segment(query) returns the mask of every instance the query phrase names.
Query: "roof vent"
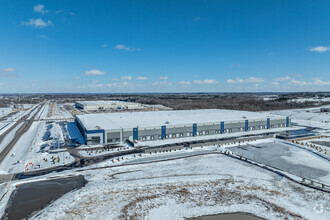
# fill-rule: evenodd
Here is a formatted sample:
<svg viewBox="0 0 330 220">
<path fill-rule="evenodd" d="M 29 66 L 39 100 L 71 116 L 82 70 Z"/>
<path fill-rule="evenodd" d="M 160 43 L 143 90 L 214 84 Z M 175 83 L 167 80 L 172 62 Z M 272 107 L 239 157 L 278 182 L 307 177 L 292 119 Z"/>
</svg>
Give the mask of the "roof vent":
<svg viewBox="0 0 330 220">
<path fill-rule="evenodd" d="M 170 124 L 170 122 L 168 121 L 166 121 L 165 124 Z"/>
</svg>

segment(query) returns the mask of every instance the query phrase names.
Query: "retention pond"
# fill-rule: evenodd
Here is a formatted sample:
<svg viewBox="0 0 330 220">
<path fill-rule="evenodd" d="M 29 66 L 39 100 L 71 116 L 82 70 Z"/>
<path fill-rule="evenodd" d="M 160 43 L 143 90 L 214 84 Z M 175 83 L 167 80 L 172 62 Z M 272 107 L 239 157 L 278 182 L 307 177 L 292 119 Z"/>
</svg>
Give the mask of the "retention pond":
<svg viewBox="0 0 330 220">
<path fill-rule="evenodd" d="M 5 214 L 2 219 L 22 219 L 27 218 L 37 211 L 45 207 L 52 202 L 66 193 L 72 190 L 78 189 L 86 185 L 87 182 L 81 174 L 80 176 L 76 176 L 63 178 L 54 179 L 42 181 L 26 183 L 19 185 L 10 197 Z"/>
</svg>

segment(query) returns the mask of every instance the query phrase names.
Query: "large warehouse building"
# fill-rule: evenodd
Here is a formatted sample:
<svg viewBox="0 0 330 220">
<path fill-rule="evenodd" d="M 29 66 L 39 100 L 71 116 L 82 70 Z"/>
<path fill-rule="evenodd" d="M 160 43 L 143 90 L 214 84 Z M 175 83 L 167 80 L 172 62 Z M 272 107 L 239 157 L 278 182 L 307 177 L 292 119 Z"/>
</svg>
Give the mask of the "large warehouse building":
<svg viewBox="0 0 330 220">
<path fill-rule="evenodd" d="M 117 101 L 80 101 L 75 103 L 76 107 L 82 109 L 86 111 L 108 110 L 121 109 L 126 109 L 130 110 L 141 109 L 142 107 L 140 103 L 129 102 Z"/>
<path fill-rule="evenodd" d="M 209 135 L 256 130 L 268 129 L 291 126 L 291 120 L 287 117 L 278 117 L 270 116 L 266 113 L 209 109 L 211 110 L 192 110 L 170 111 L 142 112 L 109 113 L 107 114 L 88 114 L 76 116 L 76 123 L 84 138 L 87 144 L 106 144 L 123 142 L 128 139 L 132 141 L 146 141 L 177 138 Z"/>
</svg>

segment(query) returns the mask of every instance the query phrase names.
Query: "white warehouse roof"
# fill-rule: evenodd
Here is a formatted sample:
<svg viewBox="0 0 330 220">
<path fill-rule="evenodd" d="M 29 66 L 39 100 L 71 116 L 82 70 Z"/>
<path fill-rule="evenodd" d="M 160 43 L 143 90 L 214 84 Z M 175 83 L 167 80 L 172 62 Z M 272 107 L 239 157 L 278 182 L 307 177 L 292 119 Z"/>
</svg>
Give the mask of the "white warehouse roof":
<svg viewBox="0 0 330 220">
<path fill-rule="evenodd" d="M 79 101 L 75 102 L 78 103 L 82 105 L 108 105 L 125 104 L 138 104 L 140 103 L 128 102 L 120 101 L 108 100 L 106 101 L 100 100 L 96 101 Z"/>
<path fill-rule="evenodd" d="M 250 120 L 266 120 L 267 117 L 276 118 L 265 112 L 257 112 L 239 111 L 231 110 L 209 109 L 204 110 L 188 110 L 166 111 L 138 112 L 109 113 L 77 115 L 76 117 L 80 120 L 87 130 L 93 130 L 102 129 L 106 130 L 139 127 L 159 127 L 162 125 L 172 126 L 177 125 L 189 124 L 198 123 L 196 124 L 205 123 L 213 123 L 223 121 L 243 121 L 247 119 Z M 275 117 L 279 119 L 284 117 Z"/>
</svg>

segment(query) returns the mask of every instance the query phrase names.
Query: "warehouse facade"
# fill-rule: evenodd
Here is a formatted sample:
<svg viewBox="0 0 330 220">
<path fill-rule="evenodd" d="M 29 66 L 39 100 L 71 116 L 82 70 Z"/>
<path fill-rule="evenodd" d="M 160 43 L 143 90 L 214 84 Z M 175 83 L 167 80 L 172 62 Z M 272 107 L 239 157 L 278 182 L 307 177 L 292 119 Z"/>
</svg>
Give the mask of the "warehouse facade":
<svg viewBox="0 0 330 220">
<path fill-rule="evenodd" d="M 140 103 L 131 102 L 117 101 L 79 101 L 75 103 L 75 104 L 77 108 L 82 109 L 88 111 L 106 110 L 125 109 L 130 110 L 141 109 L 142 107 Z"/>
<path fill-rule="evenodd" d="M 289 117 L 277 117 L 251 112 L 223 110 L 186 110 L 184 111 L 170 111 L 148 112 L 121 113 L 95 114 L 77 115 L 75 121 L 87 144 L 107 144 L 124 142 L 125 140 L 138 141 L 147 141 L 199 136 L 216 135 L 238 132 L 246 132 L 256 130 L 264 130 L 283 127 L 287 127 L 291 126 L 291 121 Z"/>
</svg>

